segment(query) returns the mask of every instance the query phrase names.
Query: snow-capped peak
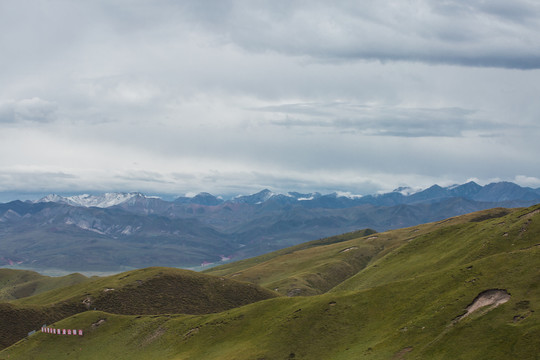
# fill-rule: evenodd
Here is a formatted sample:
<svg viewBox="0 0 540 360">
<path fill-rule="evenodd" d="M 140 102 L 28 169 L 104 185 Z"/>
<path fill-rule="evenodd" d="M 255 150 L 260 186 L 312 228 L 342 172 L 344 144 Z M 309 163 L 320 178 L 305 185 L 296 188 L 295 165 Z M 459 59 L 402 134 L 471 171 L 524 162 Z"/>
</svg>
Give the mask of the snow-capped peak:
<svg viewBox="0 0 540 360">
<path fill-rule="evenodd" d="M 66 203 L 67 199 L 67 198 L 61 196 L 56 194 L 50 194 L 36 201 L 36 203 L 46 202 L 65 203 Z"/>
<path fill-rule="evenodd" d="M 336 193 L 337 197 L 342 197 L 354 200 L 354 199 L 358 199 L 364 196 L 362 195 L 354 194 L 350 192 L 338 191 Z"/>
<path fill-rule="evenodd" d="M 92 207 L 96 207 L 105 208 L 118 205 L 138 196 L 145 196 L 137 192 L 133 192 L 129 193 L 107 193 L 95 196 L 95 195 L 84 194 L 66 197 L 54 194 L 49 195 L 37 201 L 38 202 L 52 202 L 66 204 L 73 206 Z"/>
<path fill-rule="evenodd" d="M 231 200 L 234 202 L 237 203 L 260 204 L 266 201 L 272 197 L 276 194 L 271 191 L 267 189 L 265 189 L 257 193 L 245 196 L 240 195 Z"/>
<path fill-rule="evenodd" d="M 397 193 L 399 193 L 405 196 L 409 196 L 418 192 L 422 189 L 418 188 L 415 189 L 408 186 L 402 186 L 393 190 L 392 192 Z"/>
</svg>

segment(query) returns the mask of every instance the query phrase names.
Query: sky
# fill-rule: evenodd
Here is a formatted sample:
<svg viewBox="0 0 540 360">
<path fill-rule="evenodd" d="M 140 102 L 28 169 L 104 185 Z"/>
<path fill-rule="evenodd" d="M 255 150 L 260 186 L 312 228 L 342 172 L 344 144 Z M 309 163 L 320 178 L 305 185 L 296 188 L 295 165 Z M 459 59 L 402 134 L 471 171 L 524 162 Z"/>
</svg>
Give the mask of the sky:
<svg viewBox="0 0 540 360">
<path fill-rule="evenodd" d="M 209 192 L 215 194 L 248 194 L 267 188 L 276 191 L 376 193 L 402 186 L 418 188 L 476 181 L 481 184 L 497 181 L 513 181 L 523 186 L 540 188 L 540 2 L 533 0 L 498 0 L 280 1 L 66 0 L 1 0 L 0 9 L 0 201 L 42 193 L 66 193 L 132 191 L 173 196 Z"/>
</svg>

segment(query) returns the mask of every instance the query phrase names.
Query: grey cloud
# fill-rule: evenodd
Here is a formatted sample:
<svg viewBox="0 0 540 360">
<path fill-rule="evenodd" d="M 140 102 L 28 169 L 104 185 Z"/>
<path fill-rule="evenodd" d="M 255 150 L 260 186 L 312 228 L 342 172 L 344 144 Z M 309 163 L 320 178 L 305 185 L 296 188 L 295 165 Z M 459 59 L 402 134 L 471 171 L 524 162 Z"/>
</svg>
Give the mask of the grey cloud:
<svg viewBox="0 0 540 360">
<path fill-rule="evenodd" d="M 44 171 L 36 170 L 18 171 L 0 170 L 0 191 L 15 190 L 21 190 L 25 191 L 30 190 L 35 191 L 53 189 L 58 189 L 62 186 L 73 186 L 73 181 L 79 179 L 76 175 L 61 171 Z"/>
<path fill-rule="evenodd" d="M 160 1 L 132 0 L 75 2 L 52 0 L 44 7 L 32 2 L 1 2 L 0 29 L 9 36 L 0 39 L 3 52 L 0 61 L 0 149 L 3 154 L 0 169 L 51 169 L 78 177 L 54 177 L 54 173 L 19 174 L 4 181 L 4 189 L 54 187 L 63 190 L 131 190 L 178 193 L 190 191 L 242 192 L 264 188 L 310 191 L 358 191 L 354 186 L 395 187 L 393 182 L 428 185 L 446 178 L 458 183 L 474 176 L 483 179 L 496 176 L 512 180 L 516 173 L 540 179 L 538 158 L 540 70 L 515 71 L 539 67 L 539 3 L 535 1 L 349 1 Z"/>
<path fill-rule="evenodd" d="M 532 23 L 537 22 L 540 14 L 540 7 L 536 1 L 532 0 L 511 1 L 513 2 L 502 0 L 481 1 L 477 0 L 478 1 L 463 1 L 463 3 L 473 7 L 481 11 L 486 13 L 516 24 L 525 25 Z"/>
<path fill-rule="evenodd" d="M 9 101 L 0 103 L 0 123 L 15 123 L 23 121 L 38 122 L 46 123 L 55 120 L 57 108 L 56 104 L 50 102 L 36 97 L 28 99 L 24 99 L 16 101 Z"/>
<path fill-rule="evenodd" d="M 263 107 L 256 110 L 274 113 L 287 118 L 270 121 L 274 125 L 290 127 L 329 128 L 336 130 L 353 130 L 363 135 L 409 137 L 460 137 L 469 131 L 479 132 L 484 136 L 492 135 L 508 127 L 503 124 L 498 124 L 475 118 L 476 112 L 472 110 L 457 108 L 421 108 L 381 107 L 340 103 L 329 103 L 323 104 L 309 103 L 287 104 L 276 106 Z M 289 117 L 289 113 L 296 116 Z"/>
<path fill-rule="evenodd" d="M 116 178 L 123 180 L 128 180 L 132 182 L 142 182 L 160 184 L 173 184 L 174 182 L 167 180 L 163 174 L 157 172 L 140 170 L 132 170 L 121 174 Z"/>
<path fill-rule="evenodd" d="M 536 15 L 540 13 L 540 4 L 528 1 L 504 2 L 466 1 L 452 0 L 441 3 L 428 1 L 407 2 L 401 1 L 378 2 L 372 1 L 331 3 L 324 1 L 274 2 L 252 3 L 236 1 L 220 10 L 221 15 L 218 19 L 212 5 L 188 6 L 184 16 L 224 39 L 251 51 L 273 51 L 292 55 L 307 56 L 326 61 L 346 61 L 363 59 L 385 61 L 408 61 L 469 66 L 532 69 L 540 68 L 540 49 L 534 45 L 540 37 L 540 24 Z"/>
</svg>

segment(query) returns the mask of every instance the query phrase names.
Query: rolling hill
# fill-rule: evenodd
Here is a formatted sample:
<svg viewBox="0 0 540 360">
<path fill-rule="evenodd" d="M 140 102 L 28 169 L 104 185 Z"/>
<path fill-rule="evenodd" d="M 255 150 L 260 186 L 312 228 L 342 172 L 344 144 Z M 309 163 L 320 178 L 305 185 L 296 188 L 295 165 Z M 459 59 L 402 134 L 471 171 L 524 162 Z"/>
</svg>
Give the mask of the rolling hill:
<svg viewBox="0 0 540 360">
<path fill-rule="evenodd" d="M 90 310 L 101 310 L 116 314 L 141 314 L 150 315 L 180 313 L 189 314 L 202 314 L 222 311 L 265 299 L 278 296 L 278 294 L 253 284 L 202 274 L 187 270 L 167 268 L 146 268 L 101 278 L 94 278 L 87 281 L 11 301 L 0 305 L 0 345 L 6 346 L 23 337 L 28 332 L 46 323 L 54 322 L 71 315 Z"/>
<path fill-rule="evenodd" d="M 5 301 L 14 300 L 35 295 L 43 292 L 80 283 L 90 279 L 80 274 L 76 273 L 60 277 L 53 277 L 45 276 L 33 271 L 5 269 L 0 269 L 0 302 Z"/>
<path fill-rule="evenodd" d="M 19 359 L 65 358 L 96 359 L 327 359 L 537 359 L 540 352 L 540 322 L 538 315 L 540 304 L 540 205 L 527 208 L 488 210 L 417 226 L 379 233 L 355 233 L 336 237 L 208 270 L 223 279 L 230 277 L 250 280 L 286 293 L 297 286 L 302 290 L 289 295 L 313 292 L 313 296 L 280 296 L 210 314 L 190 315 L 175 313 L 151 316 L 114 314 L 100 311 L 85 311 L 57 322 L 52 326 L 85 329 L 84 337 L 67 337 L 38 333 L 0 352 L 0 358 Z M 83 294 L 89 282 L 48 294 L 44 293 L 14 302 L 19 306 L 40 302 L 60 303 L 72 293 Z M 335 270 L 341 266 L 355 269 L 345 275 Z M 319 282 L 313 280 L 312 276 L 327 280 Z"/>
</svg>

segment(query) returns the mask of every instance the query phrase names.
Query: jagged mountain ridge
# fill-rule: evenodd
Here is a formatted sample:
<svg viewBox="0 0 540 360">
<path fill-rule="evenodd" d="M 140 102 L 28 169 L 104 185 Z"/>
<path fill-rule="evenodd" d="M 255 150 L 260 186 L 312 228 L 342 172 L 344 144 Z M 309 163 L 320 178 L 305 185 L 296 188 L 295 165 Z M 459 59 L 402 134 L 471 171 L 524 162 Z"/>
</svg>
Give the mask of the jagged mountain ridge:
<svg viewBox="0 0 540 360">
<path fill-rule="evenodd" d="M 56 268 L 74 271 L 125 269 L 159 265 L 166 266 L 189 267 L 231 259 L 240 259 L 258 255 L 311 240 L 366 228 L 382 231 L 434 221 L 475 211 L 496 207 L 518 207 L 540 203 L 540 191 L 534 189 L 524 188 L 512 183 L 498 183 L 482 186 L 472 183 L 444 188 L 435 185 L 425 190 L 413 193 L 406 189 L 397 189 L 391 193 L 358 197 L 353 196 L 291 193 L 284 195 L 265 190 L 256 194 L 224 200 L 207 193 L 168 201 L 138 193 L 109 194 L 100 198 L 87 196 L 78 198 L 86 200 L 85 206 L 69 204 L 61 198 L 49 197 L 35 203 L 16 201 L 0 205 L 0 265 L 19 264 L 33 269 Z"/>
<path fill-rule="evenodd" d="M 453 197 L 459 197 L 470 200 L 492 202 L 523 200 L 523 201 L 540 200 L 540 190 L 521 186 L 510 182 L 497 182 L 483 186 L 471 181 L 464 184 L 445 187 L 434 185 L 418 192 L 406 187 L 400 187 L 389 193 L 362 196 L 356 195 L 340 195 L 336 193 L 329 194 L 288 192 L 287 194 L 279 194 L 266 189 L 254 194 L 238 196 L 225 201 L 222 196 L 216 196 L 206 192 L 200 193 L 192 197 L 180 197 L 174 200 L 174 204 L 195 204 L 207 206 L 217 206 L 225 203 L 259 205 L 269 201 L 281 203 L 300 203 L 308 207 L 350 207 L 362 204 L 385 205 L 385 206 L 438 200 Z M 42 198 L 36 202 L 53 202 L 76 206 L 105 208 L 120 205 L 133 205 L 140 203 L 155 205 L 163 202 L 169 203 L 154 196 L 147 196 L 138 192 L 128 193 L 106 193 L 99 195 L 91 195 L 85 194 L 66 197 L 52 194 Z"/>
<path fill-rule="evenodd" d="M 51 194 L 40 199 L 36 202 L 51 202 L 65 204 L 74 206 L 107 208 L 127 202 L 128 202 L 135 198 L 149 198 L 146 196 L 137 192 L 131 192 L 129 193 L 106 193 L 99 195 L 84 194 L 65 197 L 55 194 Z"/>
</svg>

